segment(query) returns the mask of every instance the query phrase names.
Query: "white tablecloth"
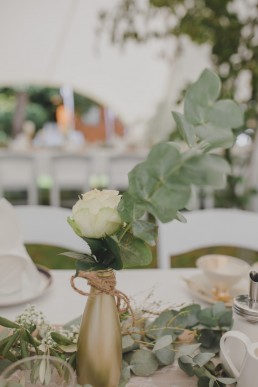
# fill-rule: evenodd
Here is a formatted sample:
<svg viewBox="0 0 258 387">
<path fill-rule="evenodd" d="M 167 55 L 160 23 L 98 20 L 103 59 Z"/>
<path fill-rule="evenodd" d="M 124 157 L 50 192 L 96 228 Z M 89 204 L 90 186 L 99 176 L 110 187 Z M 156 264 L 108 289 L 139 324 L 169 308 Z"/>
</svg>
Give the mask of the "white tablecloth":
<svg viewBox="0 0 258 387">
<path fill-rule="evenodd" d="M 155 269 L 141 269 L 139 270 L 123 270 L 117 272 L 117 288 L 125 293 L 130 297 L 133 304 L 143 305 L 149 308 L 153 302 L 159 302 L 164 307 L 172 305 L 178 306 L 183 303 L 190 303 L 197 300 L 191 295 L 183 278 L 189 278 L 199 271 L 196 269 L 171 269 L 167 270 Z M 53 270 L 51 272 L 53 279 L 53 283 L 49 290 L 44 294 L 29 303 L 36 305 L 37 309 L 42 311 L 49 322 L 56 324 L 63 324 L 81 315 L 84 309 L 86 301 L 86 297 L 80 295 L 71 288 L 70 283 L 70 278 L 75 272 L 71 270 Z M 0 315 L 9 319 L 13 319 L 24 310 L 26 303 L 20 305 L 5 307 L 0 307 Z M 76 285 L 87 290 L 86 281 L 81 279 L 77 279 Z"/>
<path fill-rule="evenodd" d="M 188 304 L 196 301 L 204 305 L 197 299 L 192 296 L 184 280 L 191 277 L 200 271 L 197 269 L 171 269 L 167 270 L 155 269 L 143 269 L 139 270 L 124 270 L 117 272 L 117 288 L 125 293 L 130 297 L 132 304 L 144 306 L 145 309 L 151 308 L 156 301 L 163 308 L 170 306 L 180 307 L 183 304 Z M 71 288 L 70 283 L 70 278 L 74 271 L 68 270 L 53 270 L 51 272 L 53 279 L 53 283 L 49 290 L 39 298 L 35 299 L 32 303 L 36 305 L 37 309 L 42 311 L 49 322 L 56 324 L 62 324 L 72 320 L 81 315 L 84 309 L 86 301 L 86 297 L 80 295 Z M 126 387 L 193 387 L 197 386 L 197 382 L 196 378 L 189 378 L 183 371 L 179 369 L 176 361 L 173 365 L 161 368 L 153 375 L 147 378 L 133 376 Z M 25 304 L 15 306 L 0 308 L 0 315 L 9 319 L 13 319 L 24 310 Z M 85 280 L 77 279 L 76 286 L 87 288 Z"/>
</svg>

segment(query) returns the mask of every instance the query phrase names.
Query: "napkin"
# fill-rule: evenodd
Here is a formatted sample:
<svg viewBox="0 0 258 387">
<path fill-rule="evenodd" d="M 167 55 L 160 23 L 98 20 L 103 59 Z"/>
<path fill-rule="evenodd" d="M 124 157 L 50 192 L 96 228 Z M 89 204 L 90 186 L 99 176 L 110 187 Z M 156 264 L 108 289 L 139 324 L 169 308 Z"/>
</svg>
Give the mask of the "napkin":
<svg viewBox="0 0 258 387">
<path fill-rule="evenodd" d="M 22 235 L 22 228 L 18 216 L 15 211 L 15 208 L 5 199 L 3 197 L 0 201 L 0 296 L 5 295 L 20 291 L 25 287 L 31 291 L 36 290 L 40 283 L 40 275 L 36 267 L 28 253 L 24 245 Z"/>
</svg>

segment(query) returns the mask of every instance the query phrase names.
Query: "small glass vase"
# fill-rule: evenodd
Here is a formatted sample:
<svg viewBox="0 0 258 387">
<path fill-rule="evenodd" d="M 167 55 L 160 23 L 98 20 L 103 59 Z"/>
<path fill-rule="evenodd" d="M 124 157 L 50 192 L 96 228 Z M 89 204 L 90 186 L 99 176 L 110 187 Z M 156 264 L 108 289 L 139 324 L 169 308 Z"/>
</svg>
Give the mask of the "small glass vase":
<svg viewBox="0 0 258 387">
<path fill-rule="evenodd" d="M 122 346 L 120 322 L 117 308 L 114 296 L 104 292 L 91 285 L 90 292 L 86 304 L 81 323 L 77 347 L 77 353 L 76 366 L 78 383 L 82 385 L 86 384 L 90 384 L 96 387 L 117 387 L 120 379 L 122 359 Z M 114 275 L 113 270 L 95 271 L 97 279 L 104 280 Z"/>
</svg>

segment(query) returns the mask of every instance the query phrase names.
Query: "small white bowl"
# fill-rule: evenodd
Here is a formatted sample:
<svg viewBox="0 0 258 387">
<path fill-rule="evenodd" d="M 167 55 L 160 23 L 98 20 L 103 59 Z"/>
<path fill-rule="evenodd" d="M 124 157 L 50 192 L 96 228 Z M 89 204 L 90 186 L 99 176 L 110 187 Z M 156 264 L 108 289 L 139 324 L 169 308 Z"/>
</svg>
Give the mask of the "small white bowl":
<svg viewBox="0 0 258 387">
<path fill-rule="evenodd" d="M 210 254 L 201 257 L 197 259 L 196 263 L 197 267 L 201 269 L 206 277 L 212 284 L 216 289 L 223 291 L 228 290 L 231 288 L 245 276 L 251 268 L 249 264 L 241 259 L 234 257 L 226 255 L 214 254 Z"/>
</svg>

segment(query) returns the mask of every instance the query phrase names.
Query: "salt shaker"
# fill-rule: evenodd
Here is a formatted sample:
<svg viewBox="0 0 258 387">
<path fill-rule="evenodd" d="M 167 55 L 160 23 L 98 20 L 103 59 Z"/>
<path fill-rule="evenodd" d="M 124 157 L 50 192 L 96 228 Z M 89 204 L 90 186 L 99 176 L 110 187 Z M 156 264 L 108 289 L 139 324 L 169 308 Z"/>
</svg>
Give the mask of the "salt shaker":
<svg viewBox="0 0 258 387">
<path fill-rule="evenodd" d="M 258 342 L 258 273 L 252 270 L 249 275 L 250 278 L 249 293 L 248 295 L 240 295 L 234 298 L 233 303 L 232 312 L 233 310 L 233 321 L 232 330 L 244 333 L 253 342 Z M 243 361 L 245 354 L 245 349 L 243 345 L 232 338 L 229 338 L 230 341 L 228 346 L 230 354 L 234 364 L 239 368 Z M 228 365 L 221 353 L 221 360 L 226 370 L 230 371 Z"/>
</svg>

